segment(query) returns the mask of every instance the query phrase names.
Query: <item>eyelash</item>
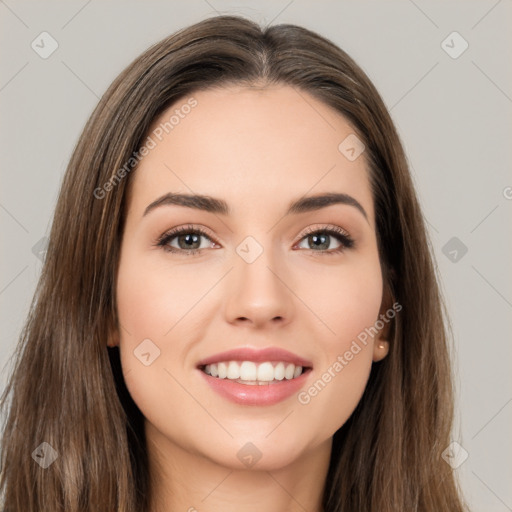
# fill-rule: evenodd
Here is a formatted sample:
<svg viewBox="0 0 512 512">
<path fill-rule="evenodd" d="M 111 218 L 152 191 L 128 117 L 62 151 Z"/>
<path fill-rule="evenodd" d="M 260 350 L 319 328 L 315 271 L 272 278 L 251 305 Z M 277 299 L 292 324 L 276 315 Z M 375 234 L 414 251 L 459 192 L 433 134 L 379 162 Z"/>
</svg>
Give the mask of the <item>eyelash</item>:
<svg viewBox="0 0 512 512">
<path fill-rule="evenodd" d="M 190 225 L 177 228 L 167 232 L 160 236 L 156 241 L 155 245 L 162 248 L 166 252 L 187 254 L 185 255 L 189 256 L 195 255 L 205 249 L 193 249 L 189 250 L 181 249 L 177 249 L 168 245 L 171 240 L 182 234 L 196 234 L 207 238 L 213 242 L 212 238 L 201 228 Z M 354 247 L 355 243 L 348 233 L 342 229 L 336 226 L 321 228 L 309 228 L 303 235 L 299 241 L 300 242 L 306 237 L 317 234 L 326 234 L 334 237 L 341 243 L 340 247 L 336 249 L 327 251 L 316 251 L 309 249 L 310 251 L 324 255 L 331 255 L 338 254 L 346 250 Z"/>
</svg>

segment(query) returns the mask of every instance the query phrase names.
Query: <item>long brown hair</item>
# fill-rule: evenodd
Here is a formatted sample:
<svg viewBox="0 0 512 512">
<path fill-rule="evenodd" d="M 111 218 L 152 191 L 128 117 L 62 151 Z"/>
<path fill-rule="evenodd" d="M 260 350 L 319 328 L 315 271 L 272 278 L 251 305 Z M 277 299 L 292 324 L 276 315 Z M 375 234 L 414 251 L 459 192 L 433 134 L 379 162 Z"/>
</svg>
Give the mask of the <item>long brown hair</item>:
<svg viewBox="0 0 512 512">
<path fill-rule="evenodd" d="M 153 120 L 173 103 L 199 90 L 226 85 L 284 84 L 309 93 L 345 117 L 366 147 L 365 155 L 374 201 L 378 245 L 386 289 L 404 307 L 394 320 L 388 357 L 374 364 L 363 397 L 348 421 L 335 433 L 323 504 L 326 512 L 465 511 L 455 475 L 441 455 L 450 442 L 453 413 L 453 395 L 448 338 L 449 323 L 438 286 L 431 246 L 399 136 L 377 90 L 362 70 L 343 50 L 314 32 L 289 24 L 263 28 L 239 16 L 216 16 L 179 31 L 148 49 L 115 79 L 91 115 L 74 150 L 61 187 L 42 273 L 16 353 L 15 366 L 1 400 L 2 409 L 10 403 L 2 437 L 2 471 L 0 484 L 5 512 L 78 511 L 143 512 L 148 510 L 149 481 L 142 416 L 124 385 L 117 349 L 107 349 L 106 341 L 121 327 L 117 320 L 115 288 L 128 185 L 135 169 L 125 168 L 144 142 Z M 58 457 L 44 470 L 31 454 L 45 441 Z"/>
</svg>

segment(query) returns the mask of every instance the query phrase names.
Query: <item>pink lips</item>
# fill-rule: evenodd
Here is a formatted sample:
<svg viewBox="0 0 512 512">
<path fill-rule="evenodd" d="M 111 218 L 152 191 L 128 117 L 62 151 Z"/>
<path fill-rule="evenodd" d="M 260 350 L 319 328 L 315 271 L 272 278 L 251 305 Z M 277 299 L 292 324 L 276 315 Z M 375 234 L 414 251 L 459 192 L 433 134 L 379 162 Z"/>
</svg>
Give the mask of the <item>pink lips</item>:
<svg viewBox="0 0 512 512">
<path fill-rule="evenodd" d="M 259 406 L 276 404 L 296 393 L 303 387 L 311 372 L 312 363 L 305 359 L 283 349 L 272 347 L 264 349 L 239 348 L 216 354 L 198 362 L 197 367 L 200 373 L 210 387 L 221 396 L 237 404 Z M 202 371 L 203 366 L 224 361 L 251 361 L 255 362 L 276 361 L 291 363 L 303 367 L 303 373 L 298 377 L 290 380 L 272 381 L 268 384 L 260 385 L 254 385 L 242 384 L 232 380 L 213 377 Z"/>
</svg>

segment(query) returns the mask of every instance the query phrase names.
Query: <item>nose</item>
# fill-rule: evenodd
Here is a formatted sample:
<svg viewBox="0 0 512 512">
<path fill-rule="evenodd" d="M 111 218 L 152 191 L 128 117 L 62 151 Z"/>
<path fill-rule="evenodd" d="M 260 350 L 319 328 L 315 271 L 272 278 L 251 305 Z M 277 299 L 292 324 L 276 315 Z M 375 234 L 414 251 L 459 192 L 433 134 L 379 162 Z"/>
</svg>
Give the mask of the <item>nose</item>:
<svg viewBox="0 0 512 512">
<path fill-rule="evenodd" d="M 246 323 L 255 328 L 276 327 L 285 325 L 292 320 L 293 310 L 293 294 L 287 280 L 287 272 L 270 257 L 270 250 L 264 250 L 262 254 L 250 264 L 235 254 L 235 267 L 228 277 L 226 294 L 227 298 L 225 315 L 228 322 L 234 324 Z"/>
</svg>

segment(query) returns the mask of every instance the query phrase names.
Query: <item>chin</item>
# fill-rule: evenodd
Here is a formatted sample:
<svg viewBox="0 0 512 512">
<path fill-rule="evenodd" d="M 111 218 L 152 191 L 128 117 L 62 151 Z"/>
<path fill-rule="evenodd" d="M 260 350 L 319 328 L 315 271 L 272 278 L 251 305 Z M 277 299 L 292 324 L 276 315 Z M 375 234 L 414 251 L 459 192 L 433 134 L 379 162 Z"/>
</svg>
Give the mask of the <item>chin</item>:
<svg viewBox="0 0 512 512">
<path fill-rule="evenodd" d="M 243 439 L 239 438 L 223 445 L 217 443 L 215 453 L 210 450 L 203 455 L 214 463 L 235 470 L 268 471 L 275 471 L 286 467 L 294 463 L 301 457 L 302 451 L 300 448 L 301 444 L 299 440 L 292 437 L 287 437 L 286 442 L 278 436 L 274 439 L 272 433 L 266 440 L 264 436 L 261 438 L 243 436 Z"/>
</svg>

